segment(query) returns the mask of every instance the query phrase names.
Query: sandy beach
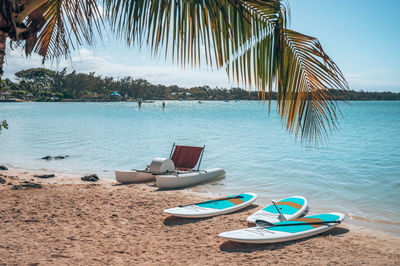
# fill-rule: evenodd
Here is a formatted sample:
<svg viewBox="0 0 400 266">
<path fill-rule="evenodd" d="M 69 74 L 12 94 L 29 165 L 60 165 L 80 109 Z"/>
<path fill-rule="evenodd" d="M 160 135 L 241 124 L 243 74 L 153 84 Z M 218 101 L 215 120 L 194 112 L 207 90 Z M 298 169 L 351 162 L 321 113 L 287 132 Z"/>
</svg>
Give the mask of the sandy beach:
<svg viewBox="0 0 400 266">
<path fill-rule="evenodd" d="M 96 182 L 85 182 L 80 180 L 81 176 L 57 173 L 54 178 L 44 179 L 33 177 L 37 172 L 18 169 L 0 171 L 0 176 L 5 182 L 0 183 L 0 265 L 58 265 L 62 264 L 95 265 L 103 264 L 116 265 L 162 264 L 185 265 L 227 265 L 250 264 L 257 265 L 277 264 L 316 265 L 339 264 L 398 265 L 400 261 L 400 238 L 379 232 L 362 230 L 344 223 L 322 235 L 285 243 L 256 245 L 236 243 L 217 238 L 219 232 L 247 227 L 245 218 L 260 207 L 253 205 L 233 214 L 201 219 L 185 219 L 173 217 L 163 213 L 163 209 L 202 200 L 202 196 L 181 191 L 160 191 L 151 184 L 140 184 L 120 185 L 107 179 Z"/>
</svg>

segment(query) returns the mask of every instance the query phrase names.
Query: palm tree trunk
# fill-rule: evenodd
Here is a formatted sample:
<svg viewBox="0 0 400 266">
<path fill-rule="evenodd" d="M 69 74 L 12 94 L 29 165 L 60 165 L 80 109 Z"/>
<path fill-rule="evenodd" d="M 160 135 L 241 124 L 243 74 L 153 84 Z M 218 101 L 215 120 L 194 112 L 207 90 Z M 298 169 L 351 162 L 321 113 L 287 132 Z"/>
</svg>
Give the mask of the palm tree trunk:
<svg viewBox="0 0 400 266">
<path fill-rule="evenodd" d="M 0 82 L 3 74 L 3 67 L 5 55 L 5 49 L 6 45 L 7 33 L 3 31 L 0 31 Z"/>
</svg>

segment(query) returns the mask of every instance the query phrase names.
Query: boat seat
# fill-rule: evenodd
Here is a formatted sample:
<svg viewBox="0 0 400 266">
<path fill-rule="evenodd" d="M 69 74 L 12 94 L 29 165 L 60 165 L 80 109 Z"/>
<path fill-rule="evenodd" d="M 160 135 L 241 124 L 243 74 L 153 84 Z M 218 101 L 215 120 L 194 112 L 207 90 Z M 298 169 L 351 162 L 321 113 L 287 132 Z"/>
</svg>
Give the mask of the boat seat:
<svg viewBox="0 0 400 266">
<path fill-rule="evenodd" d="M 188 146 L 176 145 L 174 144 L 171 151 L 172 156 L 170 156 L 171 160 L 174 162 L 175 168 L 175 169 L 179 170 L 188 171 L 192 170 L 198 163 L 198 169 L 200 166 L 202 154 L 204 150 L 204 146 L 202 147 Z"/>
</svg>

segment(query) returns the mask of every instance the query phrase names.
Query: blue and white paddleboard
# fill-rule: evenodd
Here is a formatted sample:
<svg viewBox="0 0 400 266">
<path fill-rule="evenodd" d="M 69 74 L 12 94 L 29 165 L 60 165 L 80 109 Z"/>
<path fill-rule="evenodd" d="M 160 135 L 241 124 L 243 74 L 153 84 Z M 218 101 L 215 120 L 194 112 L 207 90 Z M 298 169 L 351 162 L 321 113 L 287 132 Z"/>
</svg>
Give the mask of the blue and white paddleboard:
<svg viewBox="0 0 400 266">
<path fill-rule="evenodd" d="M 271 224 L 283 221 L 297 218 L 304 214 L 304 212 L 308 210 L 308 203 L 305 197 L 297 196 L 292 196 L 280 200 L 275 202 L 276 204 L 272 204 L 267 206 L 262 209 L 257 211 L 251 215 L 247 218 L 247 222 L 251 223 L 255 223 L 256 220 L 262 220 Z M 278 212 L 277 206 L 280 210 Z"/>
<path fill-rule="evenodd" d="M 322 233 L 333 228 L 343 221 L 345 216 L 341 213 L 328 213 L 324 214 L 314 215 L 283 222 L 278 222 L 271 226 L 259 226 L 220 233 L 218 236 L 236 242 L 251 243 L 273 243 L 282 242 L 299 239 Z"/>
<path fill-rule="evenodd" d="M 253 193 L 241 193 L 243 194 L 234 195 L 221 198 L 188 205 L 180 206 L 173 208 L 164 210 L 164 212 L 175 216 L 187 218 L 200 218 L 207 217 L 224 214 L 236 211 L 240 209 L 244 208 L 253 203 L 256 199 L 257 195 Z"/>
</svg>

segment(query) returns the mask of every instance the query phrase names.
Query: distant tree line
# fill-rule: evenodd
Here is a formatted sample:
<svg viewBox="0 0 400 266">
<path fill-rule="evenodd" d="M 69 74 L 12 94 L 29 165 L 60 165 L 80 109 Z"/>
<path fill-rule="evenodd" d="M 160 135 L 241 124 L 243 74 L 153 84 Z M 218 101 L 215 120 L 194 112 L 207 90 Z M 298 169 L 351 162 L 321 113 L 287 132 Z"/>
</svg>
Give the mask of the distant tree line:
<svg viewBox="0 0 400 266">
<path fill-rule="evenodd" d="M 43 68 L 32 68 L 27 70 L 23 70 L 15 73 L 16 81 L 14 82 L 8 79 L 2 80 L 0 84 L 0 100 L 14 100 L 53 101 L 110 101 L 133 100 L 141 99 L 146 100 L 255 100 L 260 99 L 258 92 L 245 90 L 240 88 L 211 88 L 208 86 L 198 86 L 190 88 L 184 88 L 174 85 L 169 86 L 152 84 L 144 79 L 134 79 L 131 77 L 118 78 L 97 76 L 94 71 L 88 74 L 73 71 L 68 74 L 66 69 L 59 71 L 55 71 Z M 400 100 L 400 93 L 386 92 L 373 92 L 330 90 L 335 99 L 340 100 Z M 276 100 L 276 93 L 272 93 L 271 98 Z M 115 90 L 118 94 L 112 95 Z"/>
<path fill-rule="evenodd" d="M 369 92 L 361 90 L 362 91 L 357 91 L 351 90 L 347 91 L 337 90 L 330 90 L 330 91 L 332 95 L 335 100 L 356 101 L 364 101 L 381 100 L 385 101 L 386 100 L 400 100 L 400 93 L 390 92 L 391 91 L 379 92 Z"/>
</svg>

